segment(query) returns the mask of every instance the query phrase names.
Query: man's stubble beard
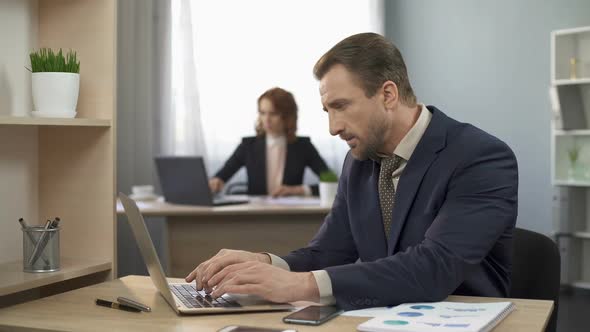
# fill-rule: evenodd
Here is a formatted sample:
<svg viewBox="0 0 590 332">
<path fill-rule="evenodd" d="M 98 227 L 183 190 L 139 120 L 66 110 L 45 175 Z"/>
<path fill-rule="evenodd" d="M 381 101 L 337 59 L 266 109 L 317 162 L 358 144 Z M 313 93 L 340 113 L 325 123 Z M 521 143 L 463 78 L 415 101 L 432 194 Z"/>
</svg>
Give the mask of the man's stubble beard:
<svg viewBox="0 0 590 332">
<path fill-rule="evenodd" d="M 373 117 L 369 122 L 369 129 L 366 143 L 364 149 L 359 150 L 360 152 L 358 156 L 352 156 L 359 160 L 365 160 L 369 159 L 376 160 L 380 160 L 381 158 L 378 154 L 379 149 L 383 146 L 384 142 L 384 138 L 387 127 L 386 122 L 382 119 L 377 118 L 379 117 Z"/>
</svg>

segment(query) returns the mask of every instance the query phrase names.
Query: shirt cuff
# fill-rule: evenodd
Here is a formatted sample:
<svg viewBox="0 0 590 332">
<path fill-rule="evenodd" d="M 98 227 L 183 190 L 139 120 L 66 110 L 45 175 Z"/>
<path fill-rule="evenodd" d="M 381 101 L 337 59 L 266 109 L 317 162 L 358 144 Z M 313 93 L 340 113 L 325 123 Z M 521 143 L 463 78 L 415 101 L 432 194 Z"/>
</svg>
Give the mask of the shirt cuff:
<svg viewBox="0 0 590 332">
<path fill-rule="evenodd" d="M 316 281 L 318 287 L 320 298 L 320 304 L 325 305 L 331 305 L 337 303 L 333 295 L 332 286 L 331 280 L 327 271 L 323 270 L 317 270 L 315 271 L 311 271 Z"/>
<path fill-rule="evenodd" d="M 308 185 L 302 185 L 304 193 L 302 194 L 305 196 L 312 196 L 312 191 L 310 186 Z"/>
<path fill-rule="evenodd" d="M 273 254 L 269 253 L 263 253 L 269 256 L 271 261 L 271 265 L 281 268 L 285 270 L 290 271 L 290 267 L 286 261 L 279 257 Z"/>
</svg>

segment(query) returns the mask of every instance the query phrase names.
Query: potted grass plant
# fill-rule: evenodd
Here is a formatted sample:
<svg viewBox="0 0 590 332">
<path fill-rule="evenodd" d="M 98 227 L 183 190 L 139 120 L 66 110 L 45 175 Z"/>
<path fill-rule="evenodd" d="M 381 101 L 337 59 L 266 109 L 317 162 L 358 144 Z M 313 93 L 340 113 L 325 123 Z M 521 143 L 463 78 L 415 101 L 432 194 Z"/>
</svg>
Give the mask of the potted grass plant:
<svg viewBox="0 0 590 332">
<path fill-rule="evenodd" d="M 61 49 L 57 52 L 47 48 L 42 48 L 37 51 L 30 53 L 31 68 L 32 76 L 32 86 L 33 102 L 36 110 L 31 113 L 35 117 L 47 117 L 74 118 L 76 115 L 76 109 L 79 91 L 80 78 L 79 74 L 80 66 L 76 53 L 70 50 L 64 55 Z"/>
<path fill-rule="evenodd" d="M 319 177 L 320 181 L 319 185 L 320 203 L 323 206 L 330 206 L 332 205 L 336 195 L 338 186 L 338 176 L 332 171 L 325 171 L 321 172 Z"/>
</svg>

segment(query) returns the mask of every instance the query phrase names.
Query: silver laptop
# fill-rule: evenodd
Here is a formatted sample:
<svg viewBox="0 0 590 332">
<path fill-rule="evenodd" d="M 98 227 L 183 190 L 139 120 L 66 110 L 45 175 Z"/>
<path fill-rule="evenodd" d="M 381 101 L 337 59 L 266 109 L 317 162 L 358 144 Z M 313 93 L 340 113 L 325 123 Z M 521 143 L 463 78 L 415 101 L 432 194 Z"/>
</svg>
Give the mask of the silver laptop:
<svg viewBox="0 0 590 332">
<path fill-rule="evenodd" d="M 214 299 L 203 291 L 197 291 L 194 283 L 168 283 L 142 216 L 135 202 L 124 194 L 119 192 L 119 198 L 123 206 L 133 233 L 150 275 L 152 281 L 166 301 L 178 314 L 211 314 L 260 311 L 277 311 L 294 309 L 293 305 L 273 303 L 256 296 L 246 295 L 235 295 L 225 294 L 219 298 Z"/>
<path fill-rule="evenodd" d="M 156 156 L 155 162 L 164 198 L 167 203 L 209 206 L 217 206 L 248 203 L 248 200 L 241 198 L 233 198 L 225 196 L 221 197 L 213 197 L 209 189 L 207 173 L 202 158 L 197 156 Z"/>
</svg>

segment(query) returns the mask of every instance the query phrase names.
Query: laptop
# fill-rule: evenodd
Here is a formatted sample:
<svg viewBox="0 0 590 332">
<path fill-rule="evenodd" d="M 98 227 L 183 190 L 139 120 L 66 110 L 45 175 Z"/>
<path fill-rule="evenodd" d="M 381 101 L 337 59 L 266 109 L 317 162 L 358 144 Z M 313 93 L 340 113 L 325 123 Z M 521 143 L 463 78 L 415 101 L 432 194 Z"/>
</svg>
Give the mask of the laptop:
<svg viewBox="0 0 590 332">
<path fill-rule="evenodd" d="M 191 156 L 159 156 L 155 158 L 156 167 L 165 201 L 174 204 L 180 204 L 210 206 L 217 206 L 248 203 L 249 200 L 224 197 L 213 197 L 208 184 L 208 179 L 203 160 L 201 157 Z"/>
<path fill-rule="evenodd" d="M 129 223 L 153 283 L 172 309 L 179 314 L 210 314 L 263 311 L 283 311 L 295 309 L 291 304 L 277 304 L 252 295 L 225 294 L 215 300 L 203 291 L 197 291 L 194 283 L 168 283 L 142 216 L 135 202 L 124 194 L 119 192 L 119 198 L 124 208 Z"/>
</svg>

